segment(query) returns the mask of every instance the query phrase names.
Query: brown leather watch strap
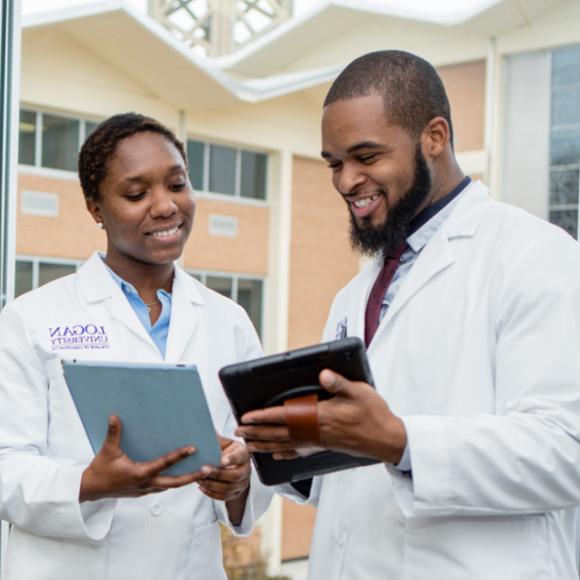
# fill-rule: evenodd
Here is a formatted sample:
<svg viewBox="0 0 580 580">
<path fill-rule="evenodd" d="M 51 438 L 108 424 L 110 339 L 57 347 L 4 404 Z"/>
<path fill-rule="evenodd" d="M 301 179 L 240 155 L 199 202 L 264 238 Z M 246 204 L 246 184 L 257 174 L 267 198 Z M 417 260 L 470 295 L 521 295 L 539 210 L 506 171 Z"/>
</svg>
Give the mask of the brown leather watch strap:
<svg viewBox="0 0 580 580">
<path fill-rule="evenodd" d="M 320 430 L 318 418 L 318 399 L 316 393 L 304 396 L 288 399 L 284 402 L 284 412 L 287 425 L 293 442 L 303 444 L 320 444 Z"/>
</svg>

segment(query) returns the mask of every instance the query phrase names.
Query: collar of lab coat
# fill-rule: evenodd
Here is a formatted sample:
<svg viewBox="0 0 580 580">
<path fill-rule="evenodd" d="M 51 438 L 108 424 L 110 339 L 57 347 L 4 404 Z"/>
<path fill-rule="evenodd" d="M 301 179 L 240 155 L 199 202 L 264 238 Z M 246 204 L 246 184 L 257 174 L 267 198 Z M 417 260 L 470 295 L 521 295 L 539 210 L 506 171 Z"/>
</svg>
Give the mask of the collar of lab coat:
<svg viewBox="0 0 580 580">
<path fill-rule="evenodd" d="M 79 270 L 77 274 L 80 291 L 88 305 L 104 302 L 107 307 L 111 316 L 115 318 L 125 325 L 138 337 L 149 344 L 156 354 L 161 356 L 153 341 L 133 310 L 120 288 L 108 271 L 99 254 L 95 252 L 91 257 Z M 204 306 L 204 299 L 196 281 L 189 275 L 176 265 L 172 293 L 172 310 L 165 359 L 169 361 L 179 360 L 182 354 L 198 325 L 199 317 L 196 313 L 196 308 Z"/>
<path fill-rule="evenodd" d="M 479 180 L 473 182 L 467 186 L 447 220 L 442 224 L 441 233 L 449 240 L 461 237 L 474 237 L 477 229 L 484 214 L 480 210 L 491 200 L 488 188 Z"/>
<path fill-rule="evenodd" d="M 382 331 L 410 300 L 418 292 L 437 274 L 452 265 L 455 260 L 453 248 L 453 240 L 460 238 L 474 238 L 483 215 L 482 207 L 490 201 L 488 189 L 482 182 L 476 181 L 467 186 L 447 219 L 424 248 L 402 284 L 380 325 L 373 340 L 369 346 L 369 352 L 377 341 Z M 364 313 L 369 293 L 381 267 L 382 261 L 379 257 L 370 263 L 361 274 L 361 280 L 364 285 L 364 291 L 359 292 L 360 300 L 357 306 L 357 313 L 351 313 L 352 319 L 359 322 L 354 330 L 357 335 L 364 336 Z"/>
<path fill-rule="evenodd" d="M 87 304 L 93 304 L 101 302 L 105 300 L 122 296 L 122 291 L 116 283 L 111 275 L 107 270 L 106 266 L 98 252 L 95 252 L 82 266 L 77 273 L 77 278 L 80 291 Z"/>
<path fill-rule="evenodd" d="M 78 271 L 78 277 L 82 293 L 88 303 L 95 303 L 112 297 L 118 294 L 119 288 L 109 273 L 98 252 L 95 252 Z M 175 264 L 175 274 L 172 292 L 173 298 L 184 299 L 193 303 L 203 304 L 204 300 L 198 287 L 193 281 L 192 277 Z"/>
</svg>

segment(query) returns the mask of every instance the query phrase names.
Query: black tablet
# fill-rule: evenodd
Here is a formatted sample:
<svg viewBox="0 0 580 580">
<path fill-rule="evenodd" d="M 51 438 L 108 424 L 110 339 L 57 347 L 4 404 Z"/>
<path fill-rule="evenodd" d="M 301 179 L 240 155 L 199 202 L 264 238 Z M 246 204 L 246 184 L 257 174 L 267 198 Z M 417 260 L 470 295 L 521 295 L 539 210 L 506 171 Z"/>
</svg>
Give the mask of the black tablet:
<svg viewBox="0 0 580 580">
<path fill-rule="evenodd" d="M 286 399 L 316 393 L 321 400 L 333 396 L 319 386 L 318 378 L 322 369 L 330 369 L 354 381 L 362 381 L 373 385 L 364 344 L 359 338 L 350 337 L 227 366 L 220 370 L 219 376 L 236 418 L 239 424 L 242 415 L 249 411 L 283 404 Z M 374 464 L 377 460 L 324 450 L 309 456 L 288 460 L 274 460 L 271 453 L 253 453 L 253 459 L 262 482 L 267 485 L 299 481 L 323 474 L 358 466 Z"/>
</svg>

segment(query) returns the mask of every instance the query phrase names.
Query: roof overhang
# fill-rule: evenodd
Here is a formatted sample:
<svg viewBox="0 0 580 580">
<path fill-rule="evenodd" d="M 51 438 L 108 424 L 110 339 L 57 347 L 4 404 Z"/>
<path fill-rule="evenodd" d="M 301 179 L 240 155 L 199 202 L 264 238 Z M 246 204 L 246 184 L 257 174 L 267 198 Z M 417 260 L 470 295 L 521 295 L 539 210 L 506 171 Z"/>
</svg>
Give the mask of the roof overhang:
<svg viewBox="0 0 580 580">
<path fill-rule="evenodd" d="M 464 7 L 451 12 L 443 13 L 435 9 L 419 11 L 393 4 L 387 0 L 379 3 L 368 0 L 325 0 L 308 11 L 276 28 L 234 54 L 211 60 L 219 68 L 250 76 L 261 74 L 265 75 L 287 68 L 305 55 L 313 53 L 326 44 L 333 42 L 342 34 L 347 35 L 354 29 L 364 29 L 365 24 L 384 25 L 386 31 L 394 27 L 405 26 L 411 22 L 423 24 L 422 30 L 432 30 L 436 33 L 448 28 L 467 34 L 475 34 L 483 38 L 500 35 L 526 25 L 540 14 L 567 0 L 528 0 L 524 3 L 518 0 L 484 0 L 474 3 L 465 3 Z M 485 49 L 480 55 L 485 58 Z"/>
<path fill-rule="evenodd" d="M 257 102 L 304 90 L 325 82 L 333 77 L 337 71 L 334 67 L 283 75 L 275 75 L 265 78 L 242 80 L 220 70 L 208 60 L 197 56 L 192 50 L 153 19 L 120 0 L 96 3 L 27 16 L 23 20 L 23 37 L 25 42 L 28 33 L 41 28 L 50 28 L 71 37 L 82 46 L 145 87 L 160 98 L 181 109 L 227 106 L 239 101 Z"/>
<path fill-rule="evenodd" d="M 108 0 L 49 12 L 30 15 L 23 19 L 23 42 L 30 31 L 49 27 L 67 35 L 130 78 L 140 83 L 159 98 L 180 109 L 225 107 L 238 102 L 259 102 L 299 92 L 308 98 L 319 93 L 321 87 L 333 79 L 345 63 L 328 63 L 285 74 L 279 74 L 306 53 L 314 53 L 325 44 L 369 23 L 384 25 L 386 29 L 419 20 L 423 31 L 433 30 L 434 38 L 441 38 L 441 31 L 447 28 L 460 29 L 465 35 L 494 36 L 525 26 L 533 19 L 567 0 L 526 0 L 525 4 L 517 0 L 481 0 L 476 9 L 458 11 L 442 19 L 435 12 L 419 14 L 408 9 L 394 8 L 388 4 L 379 5 L 369 0 L 327 0 L 317 7 L 282 25 L 233 55 L 216 59 L 207 59 L 197 56 L 194 51 L 156 21 L 121 0 Z M 482 43 L 482 50 L 474 58 L 486 58 L 486 45 Z"/>
</svg>

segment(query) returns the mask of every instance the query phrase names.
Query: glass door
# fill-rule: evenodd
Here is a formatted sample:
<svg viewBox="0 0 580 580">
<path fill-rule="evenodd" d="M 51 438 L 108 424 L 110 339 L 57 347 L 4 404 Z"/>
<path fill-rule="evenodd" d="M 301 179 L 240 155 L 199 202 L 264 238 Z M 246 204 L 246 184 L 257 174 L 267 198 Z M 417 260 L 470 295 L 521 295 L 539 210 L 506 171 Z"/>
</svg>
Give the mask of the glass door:
<svg viewBox="0 0 580 580">
<path fill-rule="evenodd" d="M 15 212 L 16 166 L 17 160 L 14 153 L 17 149 L 17 128 L 19 67 L 19 20 L 20 0 L 0 3 L 0 309 L 13 295 L 15 227 Z"/>
<path fill-rule="evenodd" d="M 552 52 L 550 138 L 550 183 L 549 216 L 550 221 L 559 225 L 577 239 L 579 232 L 580 161 L 580 45 L 557 49 Z"/>
<path fill-rule="evenodd" d="M 15 206 L 14 202 L 16 186 L 16 168 L 18 99 L 20 39 L 19 23 L 20 19 L 20 0 L 0 2 L 0 309 L 13 296 L 14 286 Z M 0 522 L 0 578 L 4 577 L 3 566 L 8 530 L 8 525 L 4 522 Z"/>
</svg>

